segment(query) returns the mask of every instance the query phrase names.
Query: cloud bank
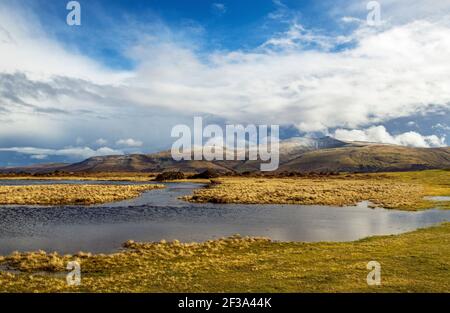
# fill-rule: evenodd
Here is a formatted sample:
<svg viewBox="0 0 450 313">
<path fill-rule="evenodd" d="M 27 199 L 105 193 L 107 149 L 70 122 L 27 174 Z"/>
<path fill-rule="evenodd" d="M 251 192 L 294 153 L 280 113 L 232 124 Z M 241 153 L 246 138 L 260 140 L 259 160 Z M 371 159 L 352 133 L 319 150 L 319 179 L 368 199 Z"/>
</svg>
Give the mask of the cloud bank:
<svg viewBox="0 0 450 313">
<path fill-rule="evenodd" d="M 422 16 L 419 4 L 408 6 L 407 14 L 399 15 L 398 5 L 391 1 L 384 1 L 383 12 L 386 22 L 380 28 L 371 28 L 363 23 L 364 19 L 349 16 L 362 9 L 353 2 L 346 7 L 346 18 L 339 17 L 344 25 L 355 24 L 352 31 L 337 36 L 305 28 L 299 19 L 289 16 L 285 23 L 289 25 L 285 31 L 274 33 L 255 48 L 227 50 L 201 50 L 194 41 L 188 44 L 176 40 L 175 30 L 167 29 L 160 33 L 143 32 L 127 47 L 125 54 L 137 65 L 131 71 L 113 70 L 65 45 L 43 30 L 37 18 L 16 6 L 0 4 L 0 141 L 1 151 L 12 151 L 39 156 L 67 153 L 79 157 L 98 155 L 104 152 L 90 147 L 67 149 L 78 137 L 98 148 L 111 141 L 122 148 L 120 152 L 128 153 L 134 148 L 168 148 L 161 145 L 169 140 L 171 127 L 197 115 L 209 116 L 226 123 L 294 125 L 301 132 L 334 133 L 336 137 L 428 147 L 445 145 L 445 138 L 418 130 L 391 135 L 382 125 L 391 120 L 416 115 L 436 114 L 450 110 L 450 21 L 449 6 L 436 1 L 437 7 L 427 6 L 428 15 Z M 26 147 L 34 146 L 38 137 L 41 152 L 29 153 Z M 63 147 L 59 149 L 44 149 L 49 146 Z M 287 18 L 279 13 L 276 18 Z"/>
<path fill-rule="evenodd" d="M 394 136 L 389 133 L 384 126 L 374 126 L 363 130 L 355 130 L 337 129 L 332 136 L 337 139 L 347 141 L 358 141 L 380 143 L 400 145 L 406 146 L 426 148 L 433 147 L 441 147 L 445 146 L 445 137 L 439 137 L 435 135 L 425 136 L 413 131 L 402 133 Z"/>
<path fill-rule="evenodd" d="M 95 150 L 88 147 L 71 147 L 60 149 L 46 149 L 31 147 L 13 147 L 11 148 L 0 148 L 0 151 L 7 152 L 16 152 L 30 155 L 36 159 L 43 159 L 49 156 L 65 156 L 76 157 L 84 159 L 96 156 L 115 155 L 120 155 L 125 154 L 119 150 L 115 150 L 107 147 L 103 147 Z"/>
<path fill-rule="evenodd" d="M 215 53 L 209 56 L 208 62 L 203 62 L 191 51 L 169 44 L 161 45 L 140 50 L 141 67 L 131 84 L 142 86 L 140 90 L 130 90 L 130 98 L 143 105 L 157 105 L 217 115 L 233 121 L 246 122 L 264 122 L 294 124 L 302 131 L 325 131 L 330 128 L 340 127 L 355 128 L 413 114 L 449 108 L 450 99 L 450 63 L 446 61 L 450 52 L 450 29 L 446 23 L 419 21 L 356 38 L 355 47 L 336 52 L 302 50 L 301 37 L 298 49 L 267 50 L 250 52 Z M 279 44 L 291 46 L 296 44 L 293 40 Z M 272 41 L 271 45 L 280 43 Z"/>
</svg>

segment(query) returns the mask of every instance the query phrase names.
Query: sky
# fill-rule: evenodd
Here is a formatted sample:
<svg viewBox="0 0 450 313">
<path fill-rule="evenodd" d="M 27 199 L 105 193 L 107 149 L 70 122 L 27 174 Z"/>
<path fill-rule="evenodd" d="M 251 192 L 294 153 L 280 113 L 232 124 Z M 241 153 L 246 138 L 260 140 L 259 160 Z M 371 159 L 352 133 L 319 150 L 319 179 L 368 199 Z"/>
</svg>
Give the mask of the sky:
<svg viewBox="0 0 450 313">
<path fill-rule="evenodd" d="M 380 20 L 369 24 L 368 17 L 373 11 L 373 2 L 356 0 L 231 0 L 227 1 L 181 0 L 173 1 L 80 0 L 81 25 L 69 26 L 67 21 L 67 0 L 0 0 L 0 166 L 15 166 L 33 163 L 74 162 L 100 155 L 156 152 L 170 147 L 175 139 L 170 137 L 171 129 L 178 124 L 192 125 L 194 116 L 202 116 L 205 123 L 228 124 L 279 124 L 283 138 L 294 136 L 332 136 L 338 139 L 380 142 L 418 147 L 448 146 L 450 133 L 450 1 L 426 0 L 379 0 Z"/>
</svg>

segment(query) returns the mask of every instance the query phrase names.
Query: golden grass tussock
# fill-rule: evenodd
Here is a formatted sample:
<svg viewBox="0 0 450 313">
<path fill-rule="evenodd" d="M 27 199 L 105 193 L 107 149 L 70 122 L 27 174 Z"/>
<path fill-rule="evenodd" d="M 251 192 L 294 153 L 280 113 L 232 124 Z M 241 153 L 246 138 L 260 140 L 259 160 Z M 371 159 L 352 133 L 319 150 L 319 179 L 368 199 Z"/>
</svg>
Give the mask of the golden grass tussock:
<svg viewBox="0 0 450 313">
<path fill-rule="evenodd" d="M 343 206 L 356 204 L 362 201 L 370 201 L 376 206 L 395 209 L 414 210 L 439 206 L 448 207 L 449 203 L 434 203 L 423 198 L 427 196 L 438 195 L 450 195 L 450 171 L 425 171 L 424 172 L 404 173 L 369 174 L 360 174 L 307 178 L 286 178 L 224 177 L 207 188 L 196 190 L 193 195 L 184 197 L 185 200 L 194 202 L 231 203 L 260 204 L 287 204 Z"/>
<path fill-rule="evenodd" d="M 0 204 L 5 205 L 68 205 L 72 204 L 81 205 L 86 205 L 119 201 L 139 196 L 143 192 L 154 189 L 164 188 L 164 185 L 158 184 L 130 185 L 99 185 L 77 184 L 56 184 L 52 185 L 35 185 L 13 186 L 0 186 Z"/>
<path fill-rule="evenodd" d="M 400 235 L 372 237 L 353 242 L 339 243 L 315 243 L 273 242 L 265 238 L 243 238 L 238 236 L 200 243 L 182 243 L 178 241 L 150 243 L 138 243 L 131 241 L 124 244 L 124 250 L 113 254 L 97 254 L 81 253 L 65 256 L 40 251 L 32 253 L 15 253 L 0 260 L 0 266 L 9 270 L 0 271 L 0 292 L 450 292 L 450 222 L 441 225 Z M 368 286 L 366 282 L 367 272 L 366 265 L 371 259 L 381 263 L 382 277 L 382 286 Z M 65 282 L 66 264 L 75 260 L 81 264 L 81 286 L 69 287 Z"/>
</svg>

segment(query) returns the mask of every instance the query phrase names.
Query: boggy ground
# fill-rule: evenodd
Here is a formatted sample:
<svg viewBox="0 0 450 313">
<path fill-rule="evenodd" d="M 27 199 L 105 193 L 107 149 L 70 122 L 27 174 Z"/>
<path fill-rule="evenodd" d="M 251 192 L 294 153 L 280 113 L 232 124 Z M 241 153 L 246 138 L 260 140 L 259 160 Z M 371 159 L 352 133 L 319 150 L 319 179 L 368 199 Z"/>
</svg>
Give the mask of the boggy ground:
<svg viewBox="0 0 450 313">
<path fill-rule="evenodd" d="M 109 255 L 82 253 L 64 256 L 42 252 L 13 254 L 7 257 L 0 257 L 0 268 L 9 268 L 0 272 L 0 292 L 450 292 L 450 222 L 441 225 L 400 235 L 373 237 L 346 243 L 293 243 L 272 242 L 267 239 L 234 237 L 202 243 L 183 244 L 179 242 L 141 243 L 127 242 L 123 251 Z M 78 260 L 81 265 L 81 286 L 68 286 L 65 279 L 67 262 Z M 381 264 L 381 286 L 368 286 L 366 280 L 368 274 L 367 263 L 374 260 Z"/>
<path fill-rule="evenodd" d="M 132 185 L 100 185 L 78 184 L 56 184 L 52 185 L 35 185 L 13 186 L 0 186 L 0 205 L 68 205 L 72 204 L 85 205 L 104 203 L 119 201 L 139 196 L 142 192 L 154 189 L 164 188 L 164 185 L 158 184 Z"/>
<path fill-rule="evenodd" d="M 424 198 L 428 196 L 450 196 L 450 171 L 440 170 L 432 170 L 428 171 L 395 173 L 367 174 L 346 174 L 327 176 L 285 178 L 245 177 L 224 177 L 217 179 L 207 188 L 196 190 L 193 195 L 184 197 L 184 199 L 193 202 L 234 203 L 259 204 L 291 204 L 314 205 L 335 205 L 339 206 L 352 205 L 365 200 L 371 201 L 374 205 L 386 208 L 409 210 L 415 210 L 435 207 L 450 208 L 450 202 L 433 202 Z"/>
</svg>

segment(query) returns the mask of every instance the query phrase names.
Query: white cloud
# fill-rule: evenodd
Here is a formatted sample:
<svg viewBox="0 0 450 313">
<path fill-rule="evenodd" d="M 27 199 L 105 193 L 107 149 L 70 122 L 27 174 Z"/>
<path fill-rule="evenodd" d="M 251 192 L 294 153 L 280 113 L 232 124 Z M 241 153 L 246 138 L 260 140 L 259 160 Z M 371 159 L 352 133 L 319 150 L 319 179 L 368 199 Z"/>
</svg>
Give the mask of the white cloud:
<svg viewBox="0 0 450 313">
<path fill-rule="evenodd" d="M 306 48 L 310 46 L 328 51 L 336 46 L 336 45 L 350 42 L 352 39 L 351 37 L 341 36 L 334 37 L 318 33 L 304 28 L 301 24 L 294 20 L 287 31 L 266 41 L 265 43 L 261 45 L 261 48 L 270 48 L 287 50 L 291 49 L 296 50 L 300 48 Z"/>
<path fill-rule="evenodd" d="M 124 153 L 119 150 L 115 150 L 107 147 L 103 147 L 96 150 L 94 150 L 88 147 L 70 147 L 62 149 L 50 149 L 31 147 L 13 147 L 9 148 L 0 148 L 0 151 L 9 152 L 14 152 L 36 156 L 36 155 L 59 156 L 65 156 L 69 157 L 86 159 L 94 156 L 115 155 L 121 155 Z"/>
<path fill-rule="evenodd" d="M 7 73 L 14 73 L 18 71 L 27 73 L 31 78 L 48 79 L 54 75 L 74 77 L 98 83 L 109 84 L 116 84 L 121 82 L 125 78 L 129 76 L 129 73 L 113 71 L 109 70 L 88 58 L 74 51 L 69 51 L 43 31 L 40 23 L 37 18 L 19 6 L 13 6 L 0 3 L 0 53 L 1 57 L 0 68 L 0 72 Z"/>
<path fill-rule="evenodd" d="M 353 23 L 360 24 L 365 22 L 364 20 L 354 17 L 349 16 L 345 16 L 341 18 L 341 21 L 345 23 Z"/>
<path fill-rule="evenodd" d="M 116 140 L 116 145 L 122 146 L 133 147 L 140 147 L 144 144 L 142 143 L 144 142 L 130 138 L 126 139 L 121 139 L 117 141 Z"/>
<path fill-rule="evenodd" d="M 347 141 L 359 141 L 392 144 L 415 147 L 438 147 L 445 146 L 445 137 L 440 138 L 435 135 L 425 136 L 413 131 L 407 132 L 393 136 L 388 132 L 384 126 L 375 126 L 362 130 L 355 130 L 337 129 L 333 135 L 336 139 Z"/>
<path fill-rule="evenodd" d="M 105 146 L 108 142 L 106 139 L 100 138 L 98 139 L 97 139 L 95 143 L 100 146 Z"/>
<path fill-rule="evenodd" d="M 209 61 L 205 62 L 192 51 L 172 43 L 139 48 L 136 57 L 141 61 L 139 70 L 130 84 L 139 88 L 129 88 L 129 99 L 147 106 L 163 106 L 187 112 L 200 112 L 220 116 L 226 119 L 246 123 L 271 123 L 295 124 L 301 131 L 324 131 L 329 128 L 340 127 L 357 128 L 364 125 L 379 123 L 392 119 L 449 107 L 450 99 L 450 64 L 447 60 L 450 53 L 450 28 L 447 23 L 440 22 L 418 21 L 379 32 L 361 32 L 356 38 L 356 46 L 339 52 L 328 52 L 320 49 L 302 50 L 302 43 L 306 42 L 301 36 L 293 40 L 288 35 L 280 45 L 281 37 L 276 37 L 278 47 L 289 45 L 290 49 L 246 52 L 239 51 L 227 53 L 217 52 L 209 56 Z M 321 37 L 318 44 L 324 46 L 332 43 Z M 317 39 L 307 36 L 306 43 Z"/>
<path fill-rule="evenodd" d="M 446 124 L 438 123 L 434 125 L 433 124 L 432 128 L 435 129 L 446 131 L 450 131 L 450 126 L 449 126 Z"/>
</svg>

